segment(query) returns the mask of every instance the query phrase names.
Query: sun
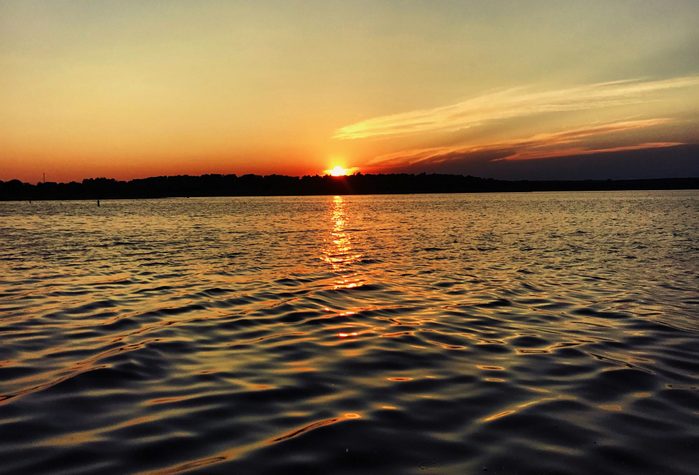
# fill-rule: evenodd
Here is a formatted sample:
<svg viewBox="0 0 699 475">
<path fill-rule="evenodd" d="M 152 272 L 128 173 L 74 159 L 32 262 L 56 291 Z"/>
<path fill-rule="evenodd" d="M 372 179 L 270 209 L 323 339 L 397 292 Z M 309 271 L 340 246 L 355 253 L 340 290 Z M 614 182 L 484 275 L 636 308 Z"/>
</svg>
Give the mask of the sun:
<svg viewBox="0 0 699 475">
<path fill-rule="evenodd" d="M 330 169 L 326 170 L 325 169 L 325 173 L 336 177 L 342 176 L 346 176 L 350 174 L 350 169 L 345 168 L 341 166 L 338 165 Z"/>
</svg>

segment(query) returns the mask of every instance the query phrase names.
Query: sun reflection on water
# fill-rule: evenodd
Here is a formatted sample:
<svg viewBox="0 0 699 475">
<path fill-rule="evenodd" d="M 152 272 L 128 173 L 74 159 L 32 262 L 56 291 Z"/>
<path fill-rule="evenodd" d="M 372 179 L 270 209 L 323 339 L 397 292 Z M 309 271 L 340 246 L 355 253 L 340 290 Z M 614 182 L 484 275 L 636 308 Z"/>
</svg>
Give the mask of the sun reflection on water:
<svg viewBox="0 0 699 475">
<path fill-rule="evenodd" d="M 362 258 L 362 255 L 353 248 L 350 235 L 347 230 L 348 226 L 348 213 L 346 200 L 341 196 L 334 196 L 331 206 L 331 219 L 332 229 L 323 251 L 322 259 L 331 265 L 333 272 L 338 276 L 333 289 L 347 289 L 354 288 L 365 283 L 365 280 L 353 265 L 355 263 Z"/>
</svg>

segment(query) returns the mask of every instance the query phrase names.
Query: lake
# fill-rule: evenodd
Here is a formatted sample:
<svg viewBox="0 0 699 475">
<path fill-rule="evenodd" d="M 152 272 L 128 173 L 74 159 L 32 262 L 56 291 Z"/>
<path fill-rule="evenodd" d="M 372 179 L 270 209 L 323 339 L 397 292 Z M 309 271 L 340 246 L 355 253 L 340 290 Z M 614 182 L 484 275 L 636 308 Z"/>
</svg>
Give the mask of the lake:
<svg viewBox="0 0 699 475">
<path fill-rule="evenodd" d="M 265 473 L 547 473 L 578 474 L 695 473 L 699 462 L 699 191 L 645 191 L 425 195 L 216 198 L 104 201 L 100 202 L 0 202 L 0 473 L 131 473 L 136 472 Z"/>
</svg>

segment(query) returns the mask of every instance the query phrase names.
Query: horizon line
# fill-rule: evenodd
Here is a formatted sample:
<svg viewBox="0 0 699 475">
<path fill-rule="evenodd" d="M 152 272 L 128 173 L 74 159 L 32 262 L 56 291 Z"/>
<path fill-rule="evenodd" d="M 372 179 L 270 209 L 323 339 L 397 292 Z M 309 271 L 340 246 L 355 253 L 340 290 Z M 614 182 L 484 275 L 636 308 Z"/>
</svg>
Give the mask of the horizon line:
<svg viewBox="0 0 699 475">
<path fill-rule="evenodd" d="M 247 173 L 242 174 L 232 173 L 205 173 L 197 175 L 184 174 L 168 175 L 155 175 L 137 178 L 124 179 L 102 176 L 85 177 L 79 180 L 61 181 L 52 181 L 42 180 L 34 182 L 24 181 L 18 178 L 0 179 L 0 183 L 6 184 L 14 181 L 34 186 L 49 184 L 57 185 L 82 184 L 87 181 L 96 181 L 101 180 L 124 183 L 157 179 L 180 178 L 229 177 L 241 178 L 246 176 L 264 178 L 274 177 L 298 179 L 311 178 L 325 178 L 340 181 L 353 177 L 375 176 L 379 177 L 402 176 L 430 176 L 459 177 L 510 183 L 523 182 L 549 183 L 554 182 L 600 182 L 647 181 L 699 179 L 699 175 L 678 176 L 670 177 L 634 178 L 591 178 L 569 179 L 511 179 L 490 177 L 459 173 L 422 172 L 418 173 L 403 172 L 385 173 L 364 173 L 358 171 L 351 174 L 339 176 L 327 174 L 288 175 L 276 173 L 265 174 Z"/>
</svg>

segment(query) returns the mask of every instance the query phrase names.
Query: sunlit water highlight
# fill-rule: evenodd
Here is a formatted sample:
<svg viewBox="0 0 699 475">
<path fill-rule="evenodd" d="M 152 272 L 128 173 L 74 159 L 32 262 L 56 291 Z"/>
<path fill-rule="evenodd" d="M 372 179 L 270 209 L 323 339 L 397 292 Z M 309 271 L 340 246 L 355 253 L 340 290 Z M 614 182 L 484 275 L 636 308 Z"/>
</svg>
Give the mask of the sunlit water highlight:
<svg viewBox="0 0 699 475">
<path fill-rule="evenodd" d="M 0 473 L 103 473 L 199 471 L 209 473 L 697 473 L 699 449 L 699 193 L 693 192 L 639 192 L 187 199 L 134 201 L 80 202 L 0 203 Z"/>
</svg>

